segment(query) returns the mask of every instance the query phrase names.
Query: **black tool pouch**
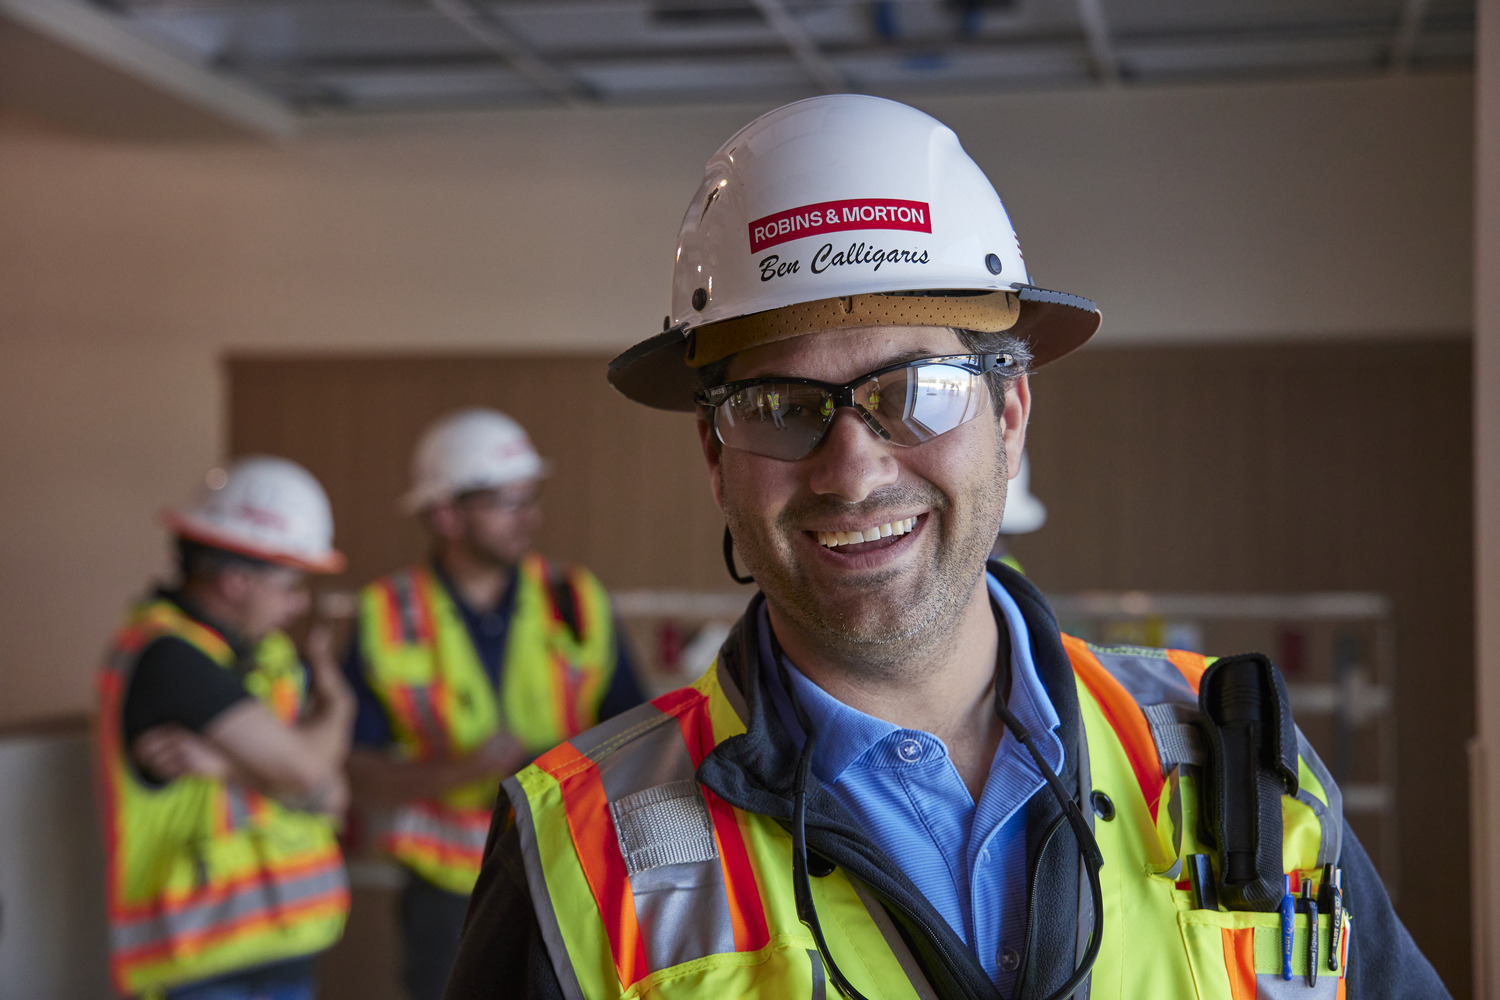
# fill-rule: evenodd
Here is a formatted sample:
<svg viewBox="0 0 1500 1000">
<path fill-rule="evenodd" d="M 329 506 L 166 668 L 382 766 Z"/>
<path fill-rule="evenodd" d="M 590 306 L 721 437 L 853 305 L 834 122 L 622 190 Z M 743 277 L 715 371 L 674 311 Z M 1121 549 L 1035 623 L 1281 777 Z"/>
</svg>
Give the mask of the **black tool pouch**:
<svg viewBox="0 0 1500 1000">
<path fill-rule="evenodd" d="M 1207 822 L 1221 852 L 1220 900 L 1231 910 L 1275 911 L 1284 893 L 1281 795 L 1298 793 L 1298 741 L 1283 679 L 1271 661 L 1261 654 L 1246 654 L 1217 660 L 1204 673 L 1199 691 L 1200 709 L 1208 723 L 1203 729 L 1207 750 L 1203 796 Z"/>
</svg>

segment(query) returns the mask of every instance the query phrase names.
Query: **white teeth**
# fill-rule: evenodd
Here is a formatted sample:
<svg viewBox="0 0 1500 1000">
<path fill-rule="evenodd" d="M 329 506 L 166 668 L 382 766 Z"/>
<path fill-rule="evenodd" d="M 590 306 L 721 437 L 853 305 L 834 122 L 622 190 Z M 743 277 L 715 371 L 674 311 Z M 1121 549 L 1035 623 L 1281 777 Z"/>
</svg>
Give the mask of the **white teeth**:
<svg viewBox="0 0 1500 1000">
<path fill-rule="evenodd" d="M 909 532 L 914 528 L 917 518 L 911 517 L 898 521 L 894 521 L 867 529 L 850 531 L 824 531 L 816 532 L 817 541 L 826 548 L 877 540 L 883 538 L 902 535 Z"/>
</svg>

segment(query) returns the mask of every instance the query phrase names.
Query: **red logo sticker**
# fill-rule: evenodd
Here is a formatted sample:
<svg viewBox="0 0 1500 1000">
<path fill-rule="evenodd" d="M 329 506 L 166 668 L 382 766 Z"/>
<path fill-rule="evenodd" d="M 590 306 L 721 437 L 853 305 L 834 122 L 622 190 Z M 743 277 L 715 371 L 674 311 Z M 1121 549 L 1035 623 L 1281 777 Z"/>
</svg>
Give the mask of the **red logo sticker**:
<svg viewBox="0 0 1500 1000">
<path fill-rule="evenodd" d="M 931 233 L 929 203 L 915 201 L 891 199 L 854 199 L 818 203 L 787 210 L 750 222 L 748 227 L 751 252 L 757 253 L 783 242 L 804 237 L 840 231 L 883 229 Z"/>
</svg>

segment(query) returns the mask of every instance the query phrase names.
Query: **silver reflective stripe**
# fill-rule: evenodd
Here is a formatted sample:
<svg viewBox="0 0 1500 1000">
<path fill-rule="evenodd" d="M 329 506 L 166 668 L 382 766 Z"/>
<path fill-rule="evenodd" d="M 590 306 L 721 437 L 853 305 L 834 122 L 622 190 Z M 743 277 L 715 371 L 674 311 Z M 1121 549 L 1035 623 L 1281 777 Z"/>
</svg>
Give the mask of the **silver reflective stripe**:
<svg viewBox="0 0 1500 1000">
<path fill-rule="evenodd" d="M 688 779 L 651 787 L 610 802 L 610 808 L 628 874 L 632 876 L 651 869 L 669 865 L 713 861 L 718 857 L 711 820 L 702 795 L 695 781 Z"/>
<path fill-rule="evenodd" d="M 326 870 L 286 880 L 277 880 L 267 871 L 262 878 L 243 884 L 231 893 L 211 902 L 137 918 L 121 918 L 114 921 L 111 928 L 112 943 L 117 952 L 134 951 L 163 942 L 201 934 L 221 925 L 227 925 L 262 912 L 276 913 L 279 909 L 337 891 L 347 886 L 342 864 Z"/>
<path fill-rule="evenodd" d="M 1279 974 L 1257 974 L 1256 979 L 1256 1000 L 1336 1000 L 1338 993 L 1338 975 L 1323 969 L 1315 986 L 1309 988 L 1303 975 L 1298 973 L 1290 980 L 1283 980 Z"/>
<path fill-rule="evenodd" d="M 589 759 L 598 762 L 620 747 L 655 727 L 671 723 L 676 730 L 675 721 L 650 702 L 646 702 L 616 716 L 574 737 L 569 741 L 578 752 Z"/>
<path fill-rule="evenodd" d="M 1299 727 L 1296 731 L 1299 751 L 1303 761 L 1323 788 L 1328 801 L 1326 805 L 1310 793 L 1305 787 L 1299 788 L 1296 798 L 1311 809 L 1319 820 L 1322 830 L 1317 861 L 1319 866 L 1337 862 L 1341 855 L 1343 815 L 1342 810 L 1342 794 L 1332 776 Z"/>
<path fill-rule="evenodd" d="M 890 949 L 894 955 L 917 996 L 923 1000 L 937 1000 L 937 994 L 927 979 L 886 910 L 857 879 L 849 878 L 848 882 L 854 889 Z M 816 951 L 810 952 L 814 961 L 815 985 L 821 970 L 821 961 Z"/>
<path fill-rule="evenodd" d="M 238 829 L 249 825 L 252 815 L 245 793 L 236 783 L 229 782 L 224 785 L 230 816 L 230 821 L 233 829 Z"/>
<path fill-rule="evenodd" d="M 399 809 L 392 822 L 392 832 L 394 836 L 415 835 L 432 839 L 443 844 L 452 845 L 471 853 L 482 853 L 488 835 L 488 824 L 465 824 L 450 820 L 417 807 L 407 807 Z"/>
<path fill-rule="evenodd" d="M 602 783 L 613 814 L 616 803 L 648 801 L 636 797 L 659 788 L 676 812 L 687 812 L 689 801 L 696 801 L 701 821 L 709 824 L 709 840 L 704 842 L 695 821 L 674 822 L 662 814 L 663 822 L 651 838 L 651 855 L 659 860 L 674 856 L 685 859 L 679 863 L 646 867 L 630 874 L 630 885 L 650 969 L 662 969 L 712 954 L 729 953 L 735 950 L 733 925 L 723 871 L 703 795 L 694 778 L 695 768 L 676 719 L 657 710 L 655 721 L 645 716 L 631 729 L 629 750 L 603 757 L 598 763 Z M 638 827 L 633 834 L 647 834 Z"/>
<path fill-rule="evenodd" d="M 441 751 L 446 746 L 445 729 L 440 723 L 431 698 L 431 689 L 425 685 L 407 688 L 418 719 L 418 724 L 423 731 L 424 740 L 433 746 L 435 750 Z"/>
<path fill-rule="evenodd" d="M 1199 697 L 1176 666 L 1167 659 L 1165 651 L 1140 647 L 1110 647 L 1104 648 L 1089 646 L 1099 662 L 1132 696 L 1139 705 L 1171 703 L 1197 707 Z"/>
<path fill-rule="evenodd" d="M 529 892 L 540 930 L 565 1000 L 585 1000 L 560 930 L 544 876 L 528 799 L 515 777 L 510 777 L 502 784 L 515 812 L 515 820 L 523 856 Z"/>
<path fill-rule="evenodd" d="M 402 572 L 394 575 L 391 579 L 396 598 L 399 621 L 403 638 L 407 644 L 416 644 L 418 640 L 414 588 L 414 583 L 409 573 Z"/>
<path fill-rule="evenodd" d="M 1201 731 L 1196 723 L 1201 716 L 1196 704 L 1190 707 L 1182 704 L 1165 703 L 1161 704 L 1142 705 L 1142 709 L 1151 731 L 1159 754 L 1163 776 L 1167 775 L 1176 765 L 1185 764 L 1200 766 L 1206 762 L 1207 754 Z"/>
<path fill-rule="evenodd" d="M 816 950 L 809 949 L 807 953 L 810 961 L 812 981 L 811 1000 L 826 1000 L 826 979 L 822 959 Z"/>
</svg>

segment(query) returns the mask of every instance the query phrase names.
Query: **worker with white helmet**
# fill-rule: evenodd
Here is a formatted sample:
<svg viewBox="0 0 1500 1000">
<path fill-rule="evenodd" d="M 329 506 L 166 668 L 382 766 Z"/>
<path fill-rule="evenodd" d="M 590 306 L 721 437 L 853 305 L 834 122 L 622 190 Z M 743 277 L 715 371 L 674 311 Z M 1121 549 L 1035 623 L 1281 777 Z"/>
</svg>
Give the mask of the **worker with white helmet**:
<svg viewBox="0 0 1500 1000">
<path fill-rule="evenodd" d="M 413 483 L 401 506 L 421 519 L 431 543 L 431 560 L 375 581 L 361 593 L 356 641 L 345 666 L 360 702 L 351 767 L 358 801 L 394 810 L 386 847 L 407 870 L 398 913 L 403 945 L 401 979 L 412 1000 L 440 997 L 449 974 L 500 782 L 541 752 L 642 701 L 603 586 L 584 568 L 552 565 L 530 549 L 539 520 L 539 490 L 548 467 L 518 423 L 495 410 L 471 409 L 442 418 L 422 435 L 413 460 Z"/>
<path fill-rule="evenodd" d="M 1006 541 L 1007 536 L 1032 533 L 1038 530 L 1046 523 L 1047 513 L 1045 505 L 1031 492 L 1029 455 L 1023 452 L 1016 474 L 1010 479 L 1006 493 L 1002 518 L 998 533 L 990 551 L 990 559 L 1002 563 L 1019 572 L 1025 572 L 1018 559 L 1012 554 Z"/>
<path fill-rule="evenodd" d="M 1211 659 L 1177 651 L 1095 647 L 1061 633 L 1041 594 L 1013 569 L 986 562 L 1022 452 L 1031 399 L 1027 373 L 1079 347 L 1100 324 L 1093 302 L 1032 286 L 1001 200 L 949 128 L 911 107 L 869 97 L 837 94 L 795 103 L 756 119 L 713 155 L 682 223 L 666 330 L 617 357 L 608 377 L 629 398 L 660 408 L 696 413 L 704 458 L 739 563 L 761 589 L 701 680 L 567 741 L 507 782 L 448 998 L 989 997 L 1433 997 L 1447 994 L 1394 915 L 1369 859 L 1343 822 L 1337 786 L 1293 724 L 1280 675 L 1263 656 Z"/>
<path fill-rule="evenodd" d="M 313 1000 L 316 956 L 341 937 L 349 896 L 334 826 L 348 799 L 343 769 L 355 703 L 321 630 L 309 637 L 307 670 L 282 629 L 308 610 L 303 574 L 339 572 L 345 560 L 332 546 L 333 527 L 327 496 L 309 472 L 288 460 L 256 456 L 210 472 L 196 501 L 162 514 L 176 541 L 181 580 L 133 608 L 115 638 L 101 674 L 98 753 L 114 982 L 123 996 Z"/>
</svg>

